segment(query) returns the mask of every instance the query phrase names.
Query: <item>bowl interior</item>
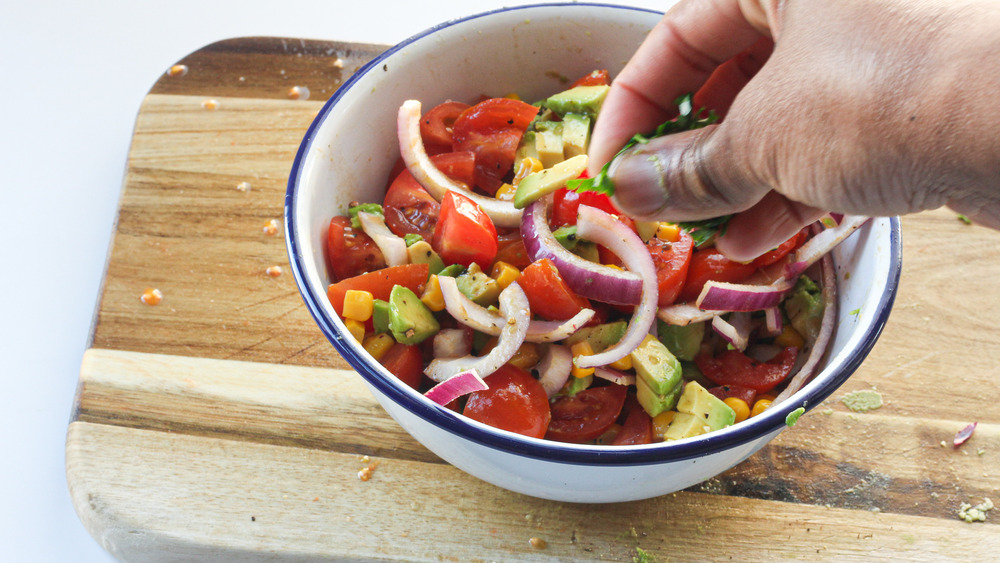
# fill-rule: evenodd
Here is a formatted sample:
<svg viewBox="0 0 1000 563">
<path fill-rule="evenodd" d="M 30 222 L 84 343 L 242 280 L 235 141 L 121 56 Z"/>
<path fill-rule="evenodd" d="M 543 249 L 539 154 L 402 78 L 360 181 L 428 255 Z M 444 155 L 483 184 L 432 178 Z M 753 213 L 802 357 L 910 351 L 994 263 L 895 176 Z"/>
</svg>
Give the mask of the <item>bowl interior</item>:
<svg viewBox="0 0 1000 563">
<path fill-rule="evenodd" d="M 749 440 L 782 426 L 786 414 L 804 404 L 808 408 L 823 400 L 853 372 L 873 345 L 889 312 L 899 273 L 898 221 L 890 218 L 872 221 L 834 252 L 840 290 L 837 331 L 821 372 L 800 393 L 762 416 L 719 432 L 679 442 L 615 448 L 560 444 L 521 437 L 464 419 L 400 385 L 350 337 L 326 298 L 327 276 L 322 242 L 331 216 L 345 214 L 350 201 L 382 202 L 388 174 L 398 156 L 395 114 L 405 99 L 420 99 L 425 110 L 447 99 L 473 101 L 482 95 L 497 96 L 515 92 L 528 102 L 561 90 L 573 79 L 597 68 L 607 68 L 614 77 L 661 15 L 647 10 L 600 5 L 568 4 L 511 8 L 443 24 L 397 45 L 354 75 L 324 106 L 303 140 L 292 171 L 286 203 L 286 238 L 293 270 L 304 298 L 317 323 L 342 355 L 380 392 L 431 423 L 449 428 L 469 439 L 537 458 L 553 457 L 585 463 L 649 463 L 668 458 L 684 459 Z"/>
</svg>

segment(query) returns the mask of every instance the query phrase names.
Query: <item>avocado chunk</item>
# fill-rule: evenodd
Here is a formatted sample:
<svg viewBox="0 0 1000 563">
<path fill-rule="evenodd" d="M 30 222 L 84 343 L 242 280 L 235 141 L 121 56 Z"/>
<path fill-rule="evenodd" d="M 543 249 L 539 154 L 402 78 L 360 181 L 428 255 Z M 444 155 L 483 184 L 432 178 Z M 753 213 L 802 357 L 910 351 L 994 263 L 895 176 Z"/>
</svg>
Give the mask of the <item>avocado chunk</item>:
<svg viewBox="0 0 1000 563">
<path fill-rule="evenodd" d="M 521 161 L 527 158 L 533 158 L 540 161 L 536 147 L 535 132 L 531 130 L 524 132 L 518 147 L 515 153 L 514 170 L 518 170 L 521 165 Z"/>
<path fill-rule="evenodd" d="M 437 274 L 443 270 L 445 266 L 441 258 L 428 242 L 422 240 L 413 243 L 407 249 L 408 256 L 411 263 L 418 264 L 425 263 L 429 265 L 429 274 Z"/>
<path fill-rule="evenodd" d="M 553 235 L 560 245 L 567 249 L 572 251 L 581 240 L 577 235 L 577 229 L 575 225 L 564 225 L 553 231 Z"/>
<path fill-rule="evenodd" d="M 640 379 L 654 392 L 658 395 L 667 396 L 682 384 L 682 369 L 681 364 L 666 347 L 658 340 L 650 335 L 647 335 L 643 342 L 631 353 L 633 365 L 637 375 L 637 384 Z"/>
<path fill-rule="evenodd" d="M 699 352 L 705 332 L 705 322 L 691 323 L 684 326 L 671 325 L 659 320 L 657 332 L 659 340 L 680 360 L 692 361 Z"/>
<path fill-rule="evenodd" d="M 587 157 L 584 153 L 569 159 L 559 162 L 553 166 L 530 174 L 521 180 L 514 195 L 513 203 L 515 208 L 522 209 L 531 203 L 563 187 L 568 181 L 577 178 L 587 167 Z"/>
<path fill-rule="evenodd" d="M 590 387 L 593 381 L 594 377 L 592 374 L 581 378 L 575 377 L 570 377 L 561 389 L 557 393 L 557 395 L 573 397 L 580 392 Z"/>
<path fill-rule="evenodd" d="M 676 404 L 682 389 L 681 385 L 675 386 L 669 393 L 663 394 L 658 394 L 641 378 L 636 377 L 636 381 L 637 399 L 640 405 L 651 417 L 673 408 Z"/>
<path fill-rule="evenodd" d="M 809 342 L 814 342 L 820 330 L 824 307 L 821 289 L 812 279 L 804 275 L 799 277 L 793 289 L 784 304 L 785 311 L 793 328 Z"/>
<path fill-rule="evenodd" d="M 606 323 L 582 328 L 562 342 L 567 346 L 571 346 L 582 341 L 587 341 L 595 353 L 600 353 L 623 338 L 627 328 L 627 321 L 621 320 L 610 323 Z"/>
<path fill-rule="evenodd" d="M 395 285 L 390 293 L 389 306 L 389 330 L 396 341 L 403 344 L 417 344 L 436 334 L 440 329 L 440 325 L 432 313 L 412 290 L 400 285 Z"/>
<path fill-rule="evenodd" d="M 559 127 L 546 127 L 535 131 L 535 149 L 537 157 L 542 164 L 544 168 L 550 168 L 565 159 L 563 149 L 562 132 L 561 123 Z M 540 122 L 539 125 L 551 122 Z"/>
<path fill-rule="evenodd" d="M 373 300 L 373 313 L 372 317 L 373 325 L 373 329 L 376 334 L 385 333 L 389 331 L 390 313 L 390 305 L 388 301 L 378 299 Z"/>
<path fill-rule="evenodd" d="M 697 382 L 691 381 L 686 384 L 676 406 L 678 412 L 664 436 L 665 440 L 673 440 L 695 436 L 722 429 L 731 425 L 735 422 L 735 412 L 724 402 L 712 394 Z"/>
<path fill-rule="evenodd" d="M 562 121 L 563 127 L 562 133 L 563 151 L 565 157 L 570 158 L 587 153 L 591 131 L 590 127 L 591 123 L 591 118 L 585 115 L 574 113 L 569 113 L 564 116 Z"/>
<path fill-rule="evenodd" d="M 492 278 L 481 270 L 477 263 L 472 263 L 466 272 L 456 277 L 456 284 L 460 292 L 473 301 L 480 305 L 487 306 L 497 302 L 501 289 L 496 280 Z"/>
<path fill-rule="evenodd" d="M 606 97 L 610 87 L 606 85 L 595 85 L 593 86 L 578 86 L 551 96 L 545 101 L 544 105 L 562 117 L 570 113 L 581 114 L 592 118 L 597 115 Z"/>
<path fill-rule="evenodd" d="M 570 251 L 586 260 L 597 263 L 600 263 L 600 253 L 596 244 L 588 241 L 578 241 L 574 248 Z"/>
<path fill-rule="evenodd" d="M 461 264 L 452 264 L 445 267 L 437 273 L 440 276 L 456 277 L 464 273 L 465 269 Z"/>
</svg>

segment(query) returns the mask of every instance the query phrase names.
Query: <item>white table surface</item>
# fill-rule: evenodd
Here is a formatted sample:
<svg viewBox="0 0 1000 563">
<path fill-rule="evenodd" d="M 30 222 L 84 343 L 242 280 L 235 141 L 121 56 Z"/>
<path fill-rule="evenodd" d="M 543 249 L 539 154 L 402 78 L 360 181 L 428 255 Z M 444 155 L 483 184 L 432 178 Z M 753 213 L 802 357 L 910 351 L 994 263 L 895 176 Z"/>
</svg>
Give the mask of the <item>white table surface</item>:
<svg viewBox="0 0 1000 563">
<path fill-rule="evenodd" d="M 0 435 L 0 559 L 8 561 L 108 561 L 112 559 L 86 531 L 75 514 L 66 485 L 64 457 L 65 436 L 82 357 L 96 305 L 135 118 L 144 95 L 169 66 L 187 54 L 219 39 L 244 36 L 280 36 L 392 44 L 441 21 L 497 8 L 531 2 L 479 0 L 386 1 L 300 0 L 289 2 L 178 0 L 103 0 L 80 2 L 42 0 L 34 2 L 3 2 L 0 6 L 0 167 L 0 356 L 3 360 L 0 418 L 5 429 Z M 621 3 L 663 10 L 671 1 L 628 0 Z"/>
</svg>

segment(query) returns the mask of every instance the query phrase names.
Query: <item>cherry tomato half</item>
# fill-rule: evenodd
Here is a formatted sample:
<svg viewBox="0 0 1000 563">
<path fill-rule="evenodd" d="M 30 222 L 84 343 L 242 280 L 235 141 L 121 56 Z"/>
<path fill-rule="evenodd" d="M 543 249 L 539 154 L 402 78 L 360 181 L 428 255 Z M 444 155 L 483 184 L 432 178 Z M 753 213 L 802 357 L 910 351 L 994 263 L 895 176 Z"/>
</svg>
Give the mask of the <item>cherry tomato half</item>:
<svg viewBox="0 0 1000 563">
<path fill-rule="evenodd" d="M 417 234 L 430 241 L 440 213 L 440 204 L 415 180 L 410 172 L 404 168 L 389 186 L 383 202 L 383 210 L 388 228 L 397 235 Z M 469 152 L 453 152 L 432 156 L 431 160 L 434 165 L 453 180 L 469 185 L 473 181 L 474 155 Z"/>
<path fill-rule="evenodd" d="M 577 314 L 584 308 L 589 308 L 589 300 L 576 294 L 565 282 L 554 265 L 549 259 L 544 258 L 534 262 L 524 269 L 519 277 L 518 282 L 527 296 L 532 313 L 536 314 L 548 320 L 566 320 Z"/>
<path fill-rule="evenodd" d="M 695 357 L 695 362 L 706 378 L 719 385 L 740 386 L 750 388 L 761 394 L 769 391 L 786 379 L 790 373 L 797 357 L 798 348 L 788 346 L 767 362 L 759 362 L 736 350 L 727 350 L 716 356 L 700 355 Z"/>
<path fill-rule="evenodd" d="M 605 69 L 598 70 L 595 70 L 580 78 L 571 85 L 571 88 L 581 86 L 610 85 L 610 79 L 609 72 Z"/>
<path fill-rule="evenodd" d="M 684 286 L 687 277 L 693 249 L 693 238 L 686 232 L 681 232 L 678 242 L 669 242 L 663 241 L 654 236 L 648 241 L 647 246 L 652 258 L 657 273 L 658 291 L 658 307 L 665 307 L 674 303 Z"/>
<path fill-rule="evenodd" d="M 465 416 L 494 427 L 536 438 L 542 438 L 545 434 L 551 419 L 549 404 L 545 391 L 541 384 L 526 371 L 510 364 L 506 364 L 484 379 L 490 389 L 483 391 L 477 391 L 469 395 L 463 412 Z"/>
<path fill-rule="evenodd" d="M 484 271 L 490 267 L 498 249 L 497 233 L 491 219 L 479 207 L 475 202 L 465 196 L 450 190 L 442 201 L 440 215 L 433 233 L 432 245 L 447 265 L 457 263 L 467 267 L 476 262 Z"/>
<path fill-rule="evenodd" d="M 770 265 L 777 262 L 804 243 L 807 237 L 807 231 L 803 229 L 776 248 L 760 256 L 753 261 L 752 265 L 759 268 Z"/>
<path fill-rule="evenodd" d="M 471 151 L 475 153 L 475 185 L 491 195 L 495 193 L 512 167 L 517 147 L 525 130 L 537 113 L 539 108 L 521 101 L 507 98 L 489 98 L 465 110 L 455 121 L 452 130 L 452 145 L 454 151 Z"/>
<path fill-rule="evenodd" d="M 601 387 L 591 387 L 571 397 L 565 396 L 554 401 L 551 405 L 551 421 L 545 437 L 550 440 L 579 443 L 595 439 L 615 423 L 623 407 L 627 393 L 627 387 L 620 385 L 610 385 Z"/>
<path fill-rule="evenodd" d="M 622 427 L 611 442 L 611 445 L 633 445 L 648 444 L 652 442 L 652 418 L 640 407 L 635 407 L 630 410 Z"/>
<path fill-rule="evenodd" d="M 429 266 L 425 264 L 406 264 L 386 268 L 349 278 L 330 285 L 327 291 L 328 298 L 338 315 L 342 315 L 344 298 L 348 290 L 362 290 L 370 292 L 375 299 L 388 300 L 393 287 L 400 284 L 420 295 L 429 275 Z"/>
<path fill-rule="evenodd" d="M 552 214 L 550 222 L 552 227 L 555 228 L 566 225 L 576 225 L 579 205 L 588 205 L 617 216 L 622 216 L 621 212 L 617 209 L 607 195 L 594 192 L 579 193 L 565 188 L 561 188 L 554 193 Z M 585 177 L 584 173 L 581 177 Z"/>
<path fill-rule="evenodd" d="M 348 217 L 337 216 L 332 218 L 327 232 L 326 259 L 329 273 L 333 281 L 346 279 L 364 273 L 380 269 L 386 266 L 384 257 L 380 249 L 370 237 L 360 229 L 351 228 L 351 221 Z"/>
<path fill-rule="evenodd" d="M 738 283 L 750 277 L 757 268 L 752 264 L 746 264 L 729 260 L 720 252 L 714 248 L 706 248 L 695 251 L 692 255 L 685 284 L 677 298 L 677 302 L 692 302 L 697 299 L 707 281 Z"/>
<path fill-rule="evenodd" d="M 455 121 L 470 105 L 455 101 L 446 101 L 434 107 L 423 116 L 420 123 L 421 136 L 425 145 L 435 145 L 451 147 L 452 143 L 452 132 Z"/>
</svg>

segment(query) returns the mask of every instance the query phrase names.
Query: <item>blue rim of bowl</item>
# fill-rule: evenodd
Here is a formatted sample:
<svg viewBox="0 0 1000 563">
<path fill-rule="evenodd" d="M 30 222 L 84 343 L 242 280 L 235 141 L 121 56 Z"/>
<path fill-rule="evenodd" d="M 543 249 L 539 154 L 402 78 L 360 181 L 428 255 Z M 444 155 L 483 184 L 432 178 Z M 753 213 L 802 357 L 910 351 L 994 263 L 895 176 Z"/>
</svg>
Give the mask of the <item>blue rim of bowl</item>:
<svg viewBox="0 0 1000 563">
<path fill-rule="evenodd" d="M 809 410 L 827 398 L 854 373 L 874 346 L 887 321 L 898 290 L 902 257 L 899 217 L 890 218 L 889 272 L 887 282 L 876 309 L 877 313 L 860 340 L 861 344 L 838 364 L 828 364 L 823 371 L 833 370 L 835 374 L 821 386 L 794 396 L 794 400 L 785 401 L 763 415 L 724 430 L 680 442 L 614 447 L 571 444 L 529 438 L 479 425 L 470 424 L 468 420 L 430 402 L 416 400 L 411 390 L 405 390 L 393 380 L 370 368 L 370 357 L 362 355 L 335 336 L 339 330 L 326 315 L 318 297 L 308 291 L 295 234 L 297 225 L 292 211 L 302 164 L 318 129 L 331 109 L 354 84 L 388 57 L 410 44 L 447 27 L 499 13 L 551 7 L 597 7 L 657 13 L 647 9 L 598 3 L 543 3 L 503 8 L 445 22 L 419 33 L 388 49 L 361 68 L 344 83 L 325 104 L 306 132 L 295 157 L 290 173 L 284 204 L 286 246 L 293 274 L 307 308 L 327 338 L 350 365 L 383 395 L 429 423 L 475 443 L 516 455 L 567 464 L 595 466 L 645 465 L 696 458 L 752 442 L 782 428 L 788 414 L 800 407 Z"/>
</svg>

